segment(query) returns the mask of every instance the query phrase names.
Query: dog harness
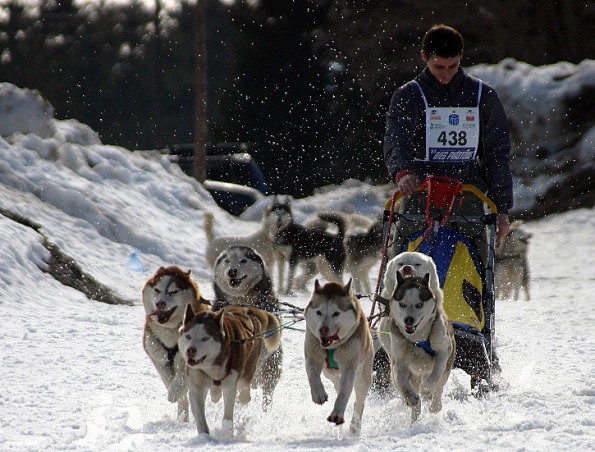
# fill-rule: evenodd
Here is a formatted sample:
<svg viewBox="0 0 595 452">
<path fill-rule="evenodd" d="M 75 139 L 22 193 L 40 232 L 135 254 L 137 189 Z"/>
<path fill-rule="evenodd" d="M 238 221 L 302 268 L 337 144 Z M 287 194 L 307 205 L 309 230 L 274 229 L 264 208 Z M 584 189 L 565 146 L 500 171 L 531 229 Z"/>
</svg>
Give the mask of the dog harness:
<svg viewBox="0 0 595 452">
<path fill-rule="evenodd" d="M 223 380 L 228 377 L 231 371 L 232 357 L 233 350 L 231 350 L 228 358 L 225 375 L 220 379 L 218 380 L 213 380 L 213 384 L 216 386 L 220 386 L 221 385 Z"/>
<path fill-rule="evenodd" d="M 431 348 L 431 345 L 429 339 L 428 339 L 424 341 L 420 341 L 413 343 L 417 346 L 421 348 L 428 354 L 433 357 L 436 356 L 436 352 Z"/>
<path fill-rule="evenodd" d="M 167 358 L 169 365 L 173 365 L 174 360 L 177 353 L 178 353 L 179 349 L 177 344 L 173 347 L 169 348 L 162 342 L 158 339 L 157 340 L 166 351 L 167 353 Z"/>
<path fill-rule="evenodd" d="M 178 345 L 173 346 L 175 347 L 169 348 L 167 347 L 163 344 L 162 344 L 167 352 L 168 363 L 173 364 L 175 357 L 179 350 Z"/>
</svg>

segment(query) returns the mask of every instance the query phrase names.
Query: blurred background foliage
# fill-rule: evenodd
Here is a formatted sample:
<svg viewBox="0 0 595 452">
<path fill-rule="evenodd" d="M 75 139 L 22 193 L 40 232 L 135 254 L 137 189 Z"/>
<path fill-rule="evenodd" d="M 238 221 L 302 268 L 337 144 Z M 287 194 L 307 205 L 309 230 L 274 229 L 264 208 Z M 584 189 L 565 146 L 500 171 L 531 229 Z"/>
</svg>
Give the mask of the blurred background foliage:
<svg viewBox="0 0 595 452">
<path fill-rule="evenodd" d="M 503 0 L 495 1 L 389 0 L 282 0 L 232 1 L 206 0 L 209 142 L 236 141 L 256 143 L 255 154 L 276 192 L 305 197 L 316 187 L 354 178 L 376 182 L 387 181 L 381 154 L 384 118 L 393 90 L 421 70 L 420 45 L 423 34 L 432 24 L 446 23 L 460 30 L 466 41 L 463 65 L 493 64 L 509 57 L 535 65 L 567 61 L 575 63 L 595 55 L 595 3 L 576 0 Z M 36 5 L 17 0 L 4 0 L 0 8 L 0 81 L 38 90 L 54 106 L 57 119 L 75 118 L 99 132 L 103 143 L 119 145 L 131 149 L 160 149 L 176 143 L 192 143 L 194 126 L 194 65 L 195 4 L 184 1 L 166 7 L 158 0 L 148 5 L 135 0 L 125 4 L 107 2 L 78 4 L 70 0 L 40 0 Z"/>
</svg>

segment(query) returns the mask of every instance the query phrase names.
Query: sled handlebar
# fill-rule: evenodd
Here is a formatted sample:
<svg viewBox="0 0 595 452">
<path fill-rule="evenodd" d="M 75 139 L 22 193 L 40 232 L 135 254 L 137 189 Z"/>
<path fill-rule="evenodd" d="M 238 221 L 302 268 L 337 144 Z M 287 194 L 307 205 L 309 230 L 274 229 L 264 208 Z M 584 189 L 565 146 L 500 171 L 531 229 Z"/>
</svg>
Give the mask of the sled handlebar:
<svg viewBox="0 0 595 452">
<path fill-rule="evenodd" d="M 463 184 L 461 188 L 461 192 L 467 192 L 472 194 L 479 199 L 485 203 L 488 207 L 491 213 L 497 213 L 497 208 L 493 201 L 489 198 L 474 185 L 467 184 Z M 392 199 L 391 197 L 385 204 L 385 211 L 391 211 L 391 206 L 396 205 L 398 201 L 402 199 L 405 196 L 398 190 L 393 193 Z M 428 191 L 428 187 L 426 183 L 422 183 L 416 188 L 415 192 L 424 192 Z"/>
</svg>

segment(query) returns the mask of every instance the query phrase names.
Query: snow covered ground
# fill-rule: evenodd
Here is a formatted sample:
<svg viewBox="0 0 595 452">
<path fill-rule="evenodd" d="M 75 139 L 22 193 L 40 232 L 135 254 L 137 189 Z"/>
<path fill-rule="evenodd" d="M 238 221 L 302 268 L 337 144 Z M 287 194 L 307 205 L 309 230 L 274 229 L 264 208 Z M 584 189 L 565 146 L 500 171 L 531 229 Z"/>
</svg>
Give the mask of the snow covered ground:
<svg viewBox="0 0 595 452">
<path fill-rule="evenodd" d="M 419 450 L 483 451 L 488 450 L 595 450 L 595 364 L 594 243 L 595 213 L 593 209 L 576 210 L 525 224 L 533 236 L 530 247 L 533 301 L 498 300 L 496 318 L 496 338 L 503 371 L 501 389 L 480 400 L 470 395 L 468 377 L 458 370 L 453 373 L 445 391 L 443 410 L 435 416 L 423 411 L 421 419 L 411 426 L 408 411 L 399 399 L 383 399 L 371 392 L 365 409 L 361 438 L 350 437 L 347 426 L 336 427 L 326 421 L 335 397 L 329 385 L 330 402 L 320 407 L 311 401 L 303 362 L 303 323 L 298 323 L 295 330 L 284 330 L 283 376 L 275 393 L 272 411 L 260 411 L 260 392 L 255 391 L 253 403 L 236 411 L 237 437 L 227 441 L 220 436 L 222 405 L 207 406 L 212 438 L 197 437 L 194 424 L 176 422 L 176 407 L 167 401 L 166 390 L 140 344 L 145 315 L 139 299 L 141 284 L 161 265 L 177 264 L 190 270 L 207 298 L 212 297 L 211 274 L 204 264 L 205 236 L 201 228 L 204 211 L 215 213 L 217 234 L 245 234 L 259 226 L 257 221 L 236 220 L 218 208 L 205 190 L 164 159 L 152 159 L 117 147 L 102 145 L 93 131 L 75 121 L 53 122 L 49 131 L 12 135 L 9 140 L 0 139 L 0 254 L 0 306 L 4 320 L 0 342 L 0 450 L 29 451 L 121 451 L 238 450 L 356 451 Z M 75 289 L 63 286 L 43 270 L 48 256 L 41 233 L 92 275 L 134 305 L 120 306 L 91 301 Z M 338 205 L 368 214 L 380 212 L 387 195 L 380 189 L 353 181 L 295 203 L 300 220 L 321 208 Z M 148 270 L 143 273 L 128 269 L 128 258 L 136 250 Z M 309 293 L 301 293 L 281 300 L 304 307 Z M 6 213 L 29 219 L 40 226 L 39 233 Z M 23 105 L 31 101 L 30 93 L 23 93 Z M 250 212 L 256 220 L 262 205 Z"/>
</svg>

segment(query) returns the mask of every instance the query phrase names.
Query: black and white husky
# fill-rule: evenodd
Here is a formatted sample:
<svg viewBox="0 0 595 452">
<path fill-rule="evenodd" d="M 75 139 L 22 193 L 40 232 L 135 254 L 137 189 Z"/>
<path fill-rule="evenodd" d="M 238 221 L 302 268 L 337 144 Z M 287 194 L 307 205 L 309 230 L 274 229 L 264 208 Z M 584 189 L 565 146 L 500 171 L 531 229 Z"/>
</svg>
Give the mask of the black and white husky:
<svg viewBox="0 0 595 452">
<path fill-rule="evenodd" d="M 371 294 L 371 287 L 369 277 L 370 270 L 380 261 L 383 238 L 383 222 L 381 217 L 364 231 L 355 231 L 347 235 L 345 242 L 346 251 L 347 255 L 345 272 L 351 273 L 353 280 L 355 293 Z"/>
<path fill-rule="evenodd" d="M 344 242 L 346 226 L 343 216 L 330 214 L 318 214 L 322 220 L 335 224 L 339 230 L 337 234 L 330 233 L 317 227 L 311 228 L 292 222 L 281 227 L 278 231 L 274 242 L 276 246 L 285 246 L 289 248 L 289 271 L 286 289 L 286 293 L 291 293 L 296 270 L 299 264 L 316 258 L 316 266 L 328 281 L 342 281 L 346 259 L 346 251 Z"/>
</svg>

